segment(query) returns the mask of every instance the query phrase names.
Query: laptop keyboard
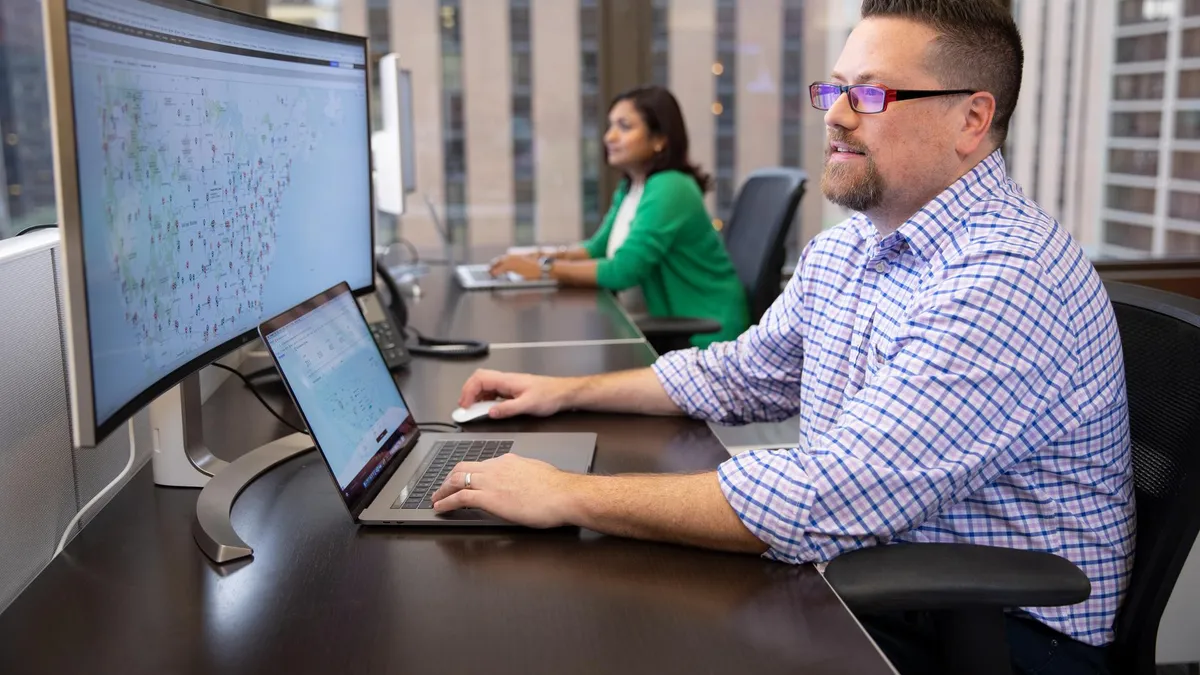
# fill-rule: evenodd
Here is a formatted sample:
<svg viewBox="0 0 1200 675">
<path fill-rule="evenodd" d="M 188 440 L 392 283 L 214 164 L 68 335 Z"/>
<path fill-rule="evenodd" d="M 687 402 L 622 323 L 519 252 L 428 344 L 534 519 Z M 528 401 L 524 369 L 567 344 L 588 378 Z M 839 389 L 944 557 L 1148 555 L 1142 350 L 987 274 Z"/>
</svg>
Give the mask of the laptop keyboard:
<svg viewBox="0 0 1200 675">
<path fill-rule="evenodd" d="M 434 458 L 403 503 L 399 497 L 390 508 L 395 509 L 432 509 L 432 494 L 440 487 L 456 464 L 463 461 L 484 461 L 507 453 L 511 450 L 514 440 L 464 440 L 462 441 L 439 441 L 433 449 Z"/>
<path fill-rule="evenodd" d="M 484 282 L 494 281 L 495 279 L 487 268 L 468 268 L 468 273 L 475 281 Z"/>
</svg>

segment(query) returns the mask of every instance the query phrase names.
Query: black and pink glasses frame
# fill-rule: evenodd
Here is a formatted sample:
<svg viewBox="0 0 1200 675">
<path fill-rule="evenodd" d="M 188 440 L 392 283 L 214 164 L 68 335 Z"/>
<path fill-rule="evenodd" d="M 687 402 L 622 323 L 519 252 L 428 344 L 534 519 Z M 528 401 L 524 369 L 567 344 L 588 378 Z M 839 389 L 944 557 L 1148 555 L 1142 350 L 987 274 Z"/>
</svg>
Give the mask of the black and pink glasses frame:
<svg viewBox="0 0 1200 675">
<path fill-rule="evenodd" d="M 895 90 L 882 85 L 866 84 L 847 85 L 825 82 L 814 82 L 809 86 L 811 106 L 819 110 L 830 110 L 843 93 L 847 94 L 851 109 L 861 114 L 877 114 L 885 111 L 891 102 L 938 96 L 976 94 L 976 90 L 961 89 L 949 90 Z"/>
</svg>

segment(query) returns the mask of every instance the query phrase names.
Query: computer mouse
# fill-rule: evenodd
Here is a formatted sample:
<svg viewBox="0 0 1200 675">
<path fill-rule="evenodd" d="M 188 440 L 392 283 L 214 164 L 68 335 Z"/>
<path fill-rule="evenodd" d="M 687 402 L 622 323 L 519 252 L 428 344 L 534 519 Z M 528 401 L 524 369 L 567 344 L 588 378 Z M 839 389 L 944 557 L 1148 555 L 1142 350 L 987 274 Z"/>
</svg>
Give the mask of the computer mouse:
<svg viewBox="0 0 1200 675">
<path fill-rule="evenodd" d="M 461 424 L 488 417 L 488 411 L 500 402 L 499 400 L 491 400 L 487 401 L 479 401 L 465 408 L 457 408 L 450 414 L 453 421 Z"/>
<path fill-rule="evenodd" d="M 504 274 L 505 279 L 511 282 L 517 282 L 524 281 L 525 278 L 519 274 L 513 271 L 509 271 Z"/>
</svg>

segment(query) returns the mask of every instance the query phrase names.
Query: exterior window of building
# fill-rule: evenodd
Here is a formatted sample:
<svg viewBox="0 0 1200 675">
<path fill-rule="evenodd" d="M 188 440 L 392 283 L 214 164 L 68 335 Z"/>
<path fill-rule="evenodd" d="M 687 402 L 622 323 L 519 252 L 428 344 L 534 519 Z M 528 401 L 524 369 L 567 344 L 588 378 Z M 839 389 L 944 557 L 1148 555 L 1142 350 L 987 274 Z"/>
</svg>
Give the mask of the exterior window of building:
<svg viewBox="0 0 1200 675">
<path fill-rule="evenodd" d="M 1153 215 L 1155 207 L 1155 190 L 1151 189 L 1113 185 L 1109 185 L 1107 189 L 1106 204 L 1110 208 Z"/>
<path fill-rule="evenodd" d="M 1154 150 L 1109 149 L 1109 171 L 1113 173 L 1146 176 L 1153 176 L 1157 175 L 1158 152 Z"/>
<path fill-rule="evenodd" d="M 1122 63 L 1164 60 L 1166 56 L 1167 36 L 1165 32 L 1148 35 L 1142 35 L 1119 38 L 1116 45 L 1116 63 Z"/>
<path fill-rule="evenodd" d="M 784 6 L 782 63 L 781 97 L 781 146 L 780 161 L 783 166 L 800 167 L 802 154 L 802 116 L 808 103 L 807 88 L 803 80 L 804 0 L 787 0 Z"/>
<path fill-rule="evenodd" d="M 1191 29 L 1183 30 L 1181 34 L 1181 56 L 1186 58 L 1200 56 L 1200 28 L 1193 28 Z"/>
<path fill-rule="evenodd" d="M 512 127 L 514 186 L 514 208 L 515 244 L 526 245 L 534 243 L 535 233 L 535 160 L 536 146 L 533 133 L 532 98 L 533 92 L 532 69 L 532 40 L 530 7 L 529 0 L 510 0 L 510 32 L 512 103 Z"/>
<path fill-rule="evenodd" d="M 1200 256 L 1200 235 L 1188 232 L 1167 231 L 1167 248 L 1174 256 Z"/>
<path fill-rule="evenodd" d="M 669 88 L 669 40 L 668 17 L 670 0 L 653 0 L 652 5 L 651 29 L 652 41 L 651 49 L 652 67 L 651 83 Z"/>
<path fill-rule="evenodd" d="M 461 70 L 461 27 L 460 22 L 461 0 L 439 0 L 440 43 L 441 47 L 443 119 L 443 146 L 445 181 L 445 221 L 455 241 L 465 241 L 467 236 L 466 187 L 467 164 L 465 142 L 465 131 L 462 114 L 465 92 L 462 85 Z M 448 112 L 457 109 L 457 119 Z"/>
<path fill-rule="evenodd" d="M 1120 112 L 1111 114 L 1111 135 L 1115 137 L 1158 138 L 1161 132 L 1161 120 L 1162 114 L 1158 112 Z"/>
<path fill-rule="evenodd" d="M 1113 79 L 1113 95 L 1115 100 L 1159 100 L 1163 98 L 1164 78 L 1163 73 L 1150 73 L 1148 74 L 1116 75 Z"/>
<path fill-rule="evenodd" d="M 599 27 L 600 19 L 598 0 L 579 0 L 581 75 L 580 91 L 581 97 L 581 180 L 583 237 L 591 236 L 598 229 L 604 215 L 601 211 L 600 178 L 603 162 L 602 139 L 607 123 L 600 103 L 599 50 Z"/>
<path fill-rule="evenodd" d="M 1172 157 L 1172 177 L 1187 180 L 1200 181 L 1200 152 L 1175 151 Z"/>
<path fill-rule="evenodd" d="M 1120 0 L 1118 7 L 1118 23 L 1122 25 L 1161 21 L 1169 19 L 1173 8 L 1173 0 Z"/>
<path fill-rule="evenodd" d="M 1151 227 L 1110 220 L 1105 222 L 1105 242 L 1122 248 L 1140 251 L 1149 252 L 1152 247 L 1153 231 Z"/>
<path fill-rule="evenodd" d="M 715 135 L 716 148 L 714 174 L 716 186 L 716 212 L 712 215 L 722 223 L 728 221 L 736 191 L 736 163 L 737 141 L 736 114 L 737 86 L 736 76 L 738 52 L 737 27 L 737 0 L 716 0 L 716 47 L 715 62 L 721 66 L 714 69 L 716 99 L 711 112 L 716 116 Z"/>
<path fill-rule="evenodd" d="M 1178 139 L 1200 139 L 1200 111 L 1177 111 L 1175 122 L 1175 137 Z"/>
<path fill-rule="evenodd" d="M 1171 191 L 1169 198 L 1169 217 L 1196 222 L 1200 222 L 1200 194 L 1187 192 L 1175 191 Z"/>
<path fill-rule="evenodd" d="M 4 194 L 0 202 L 0 238 L 12 236 L 30 226 L 53 223 L 57 220 L 48 98 L 46 83 L 41 11 L 42 3 L 37 0 L 2 0 L 0 4 L 0 135 L 3 158 L 0 170 Z"/>
</svg>

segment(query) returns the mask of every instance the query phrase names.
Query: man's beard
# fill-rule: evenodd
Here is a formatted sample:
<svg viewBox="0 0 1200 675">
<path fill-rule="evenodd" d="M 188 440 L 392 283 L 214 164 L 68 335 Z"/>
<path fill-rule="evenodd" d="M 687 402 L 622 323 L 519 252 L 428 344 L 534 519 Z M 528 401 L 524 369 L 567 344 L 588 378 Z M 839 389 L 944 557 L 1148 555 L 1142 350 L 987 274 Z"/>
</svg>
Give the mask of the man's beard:
<svg viewBox="0 0 1200 675">
<path fill-rule="evenodd" d="M 856 212 L 864 212 L 877 207 L 882 202 L 884 187 L 883 180 L 872 158 L 867 155 L 865 168 L 845 162 L 830 162 L 831 148 L 826 148 L 826 161 L 821 182 L 821 188 L 825 197 L 832 202 Z"/>
</svg>

